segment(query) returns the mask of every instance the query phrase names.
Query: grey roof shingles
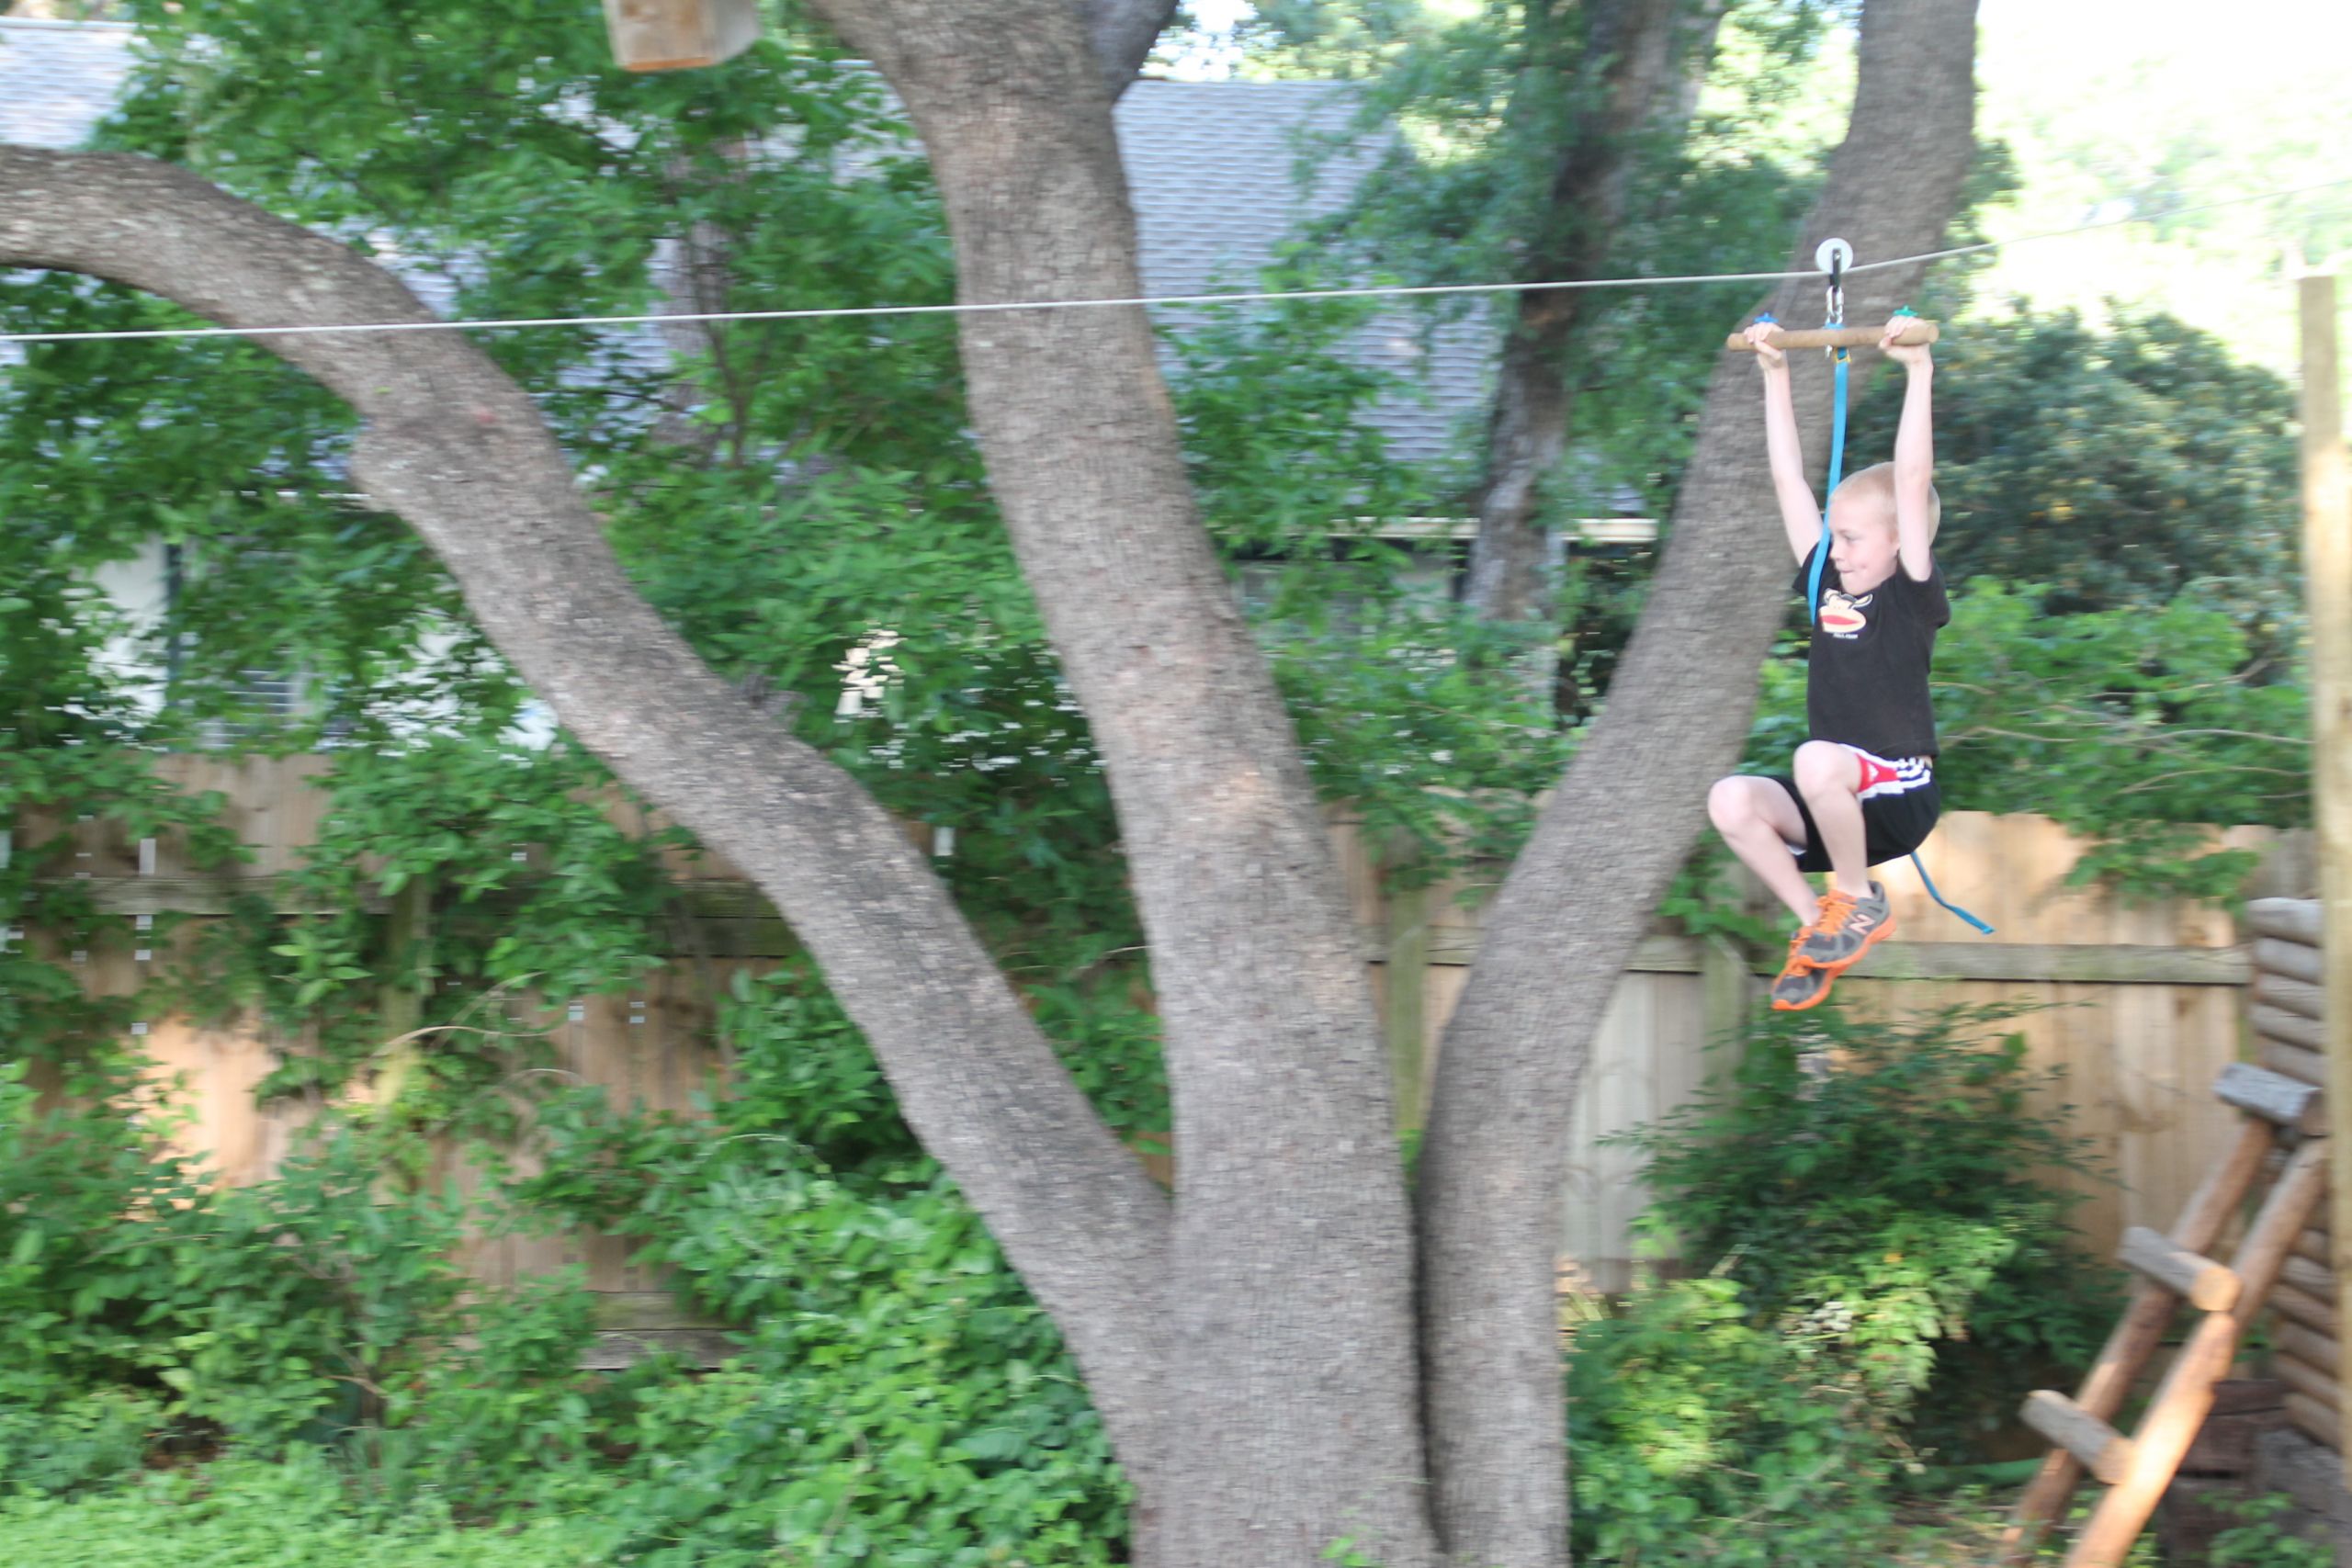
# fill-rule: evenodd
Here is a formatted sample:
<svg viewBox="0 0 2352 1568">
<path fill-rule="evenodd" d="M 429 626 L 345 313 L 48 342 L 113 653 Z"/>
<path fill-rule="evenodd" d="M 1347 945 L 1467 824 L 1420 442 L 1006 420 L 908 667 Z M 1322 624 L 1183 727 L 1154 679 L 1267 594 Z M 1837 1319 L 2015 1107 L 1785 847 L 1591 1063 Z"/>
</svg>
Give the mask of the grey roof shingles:
<svg viewBox="0 0 2352 1568">
<path fill-rule="evenodd" d="M 0 141 L 63 151 L 80 144 L 112 106 L 130 66 L 134 30 L 130 25 L 0 18 Z"/>
<path fill-rule="evenodd" d="M 1258 273 L 1302 221 L 1328 214 L 1343 203 L 1376 161 L 1382 142 L 1369 138 L 1321 157 L 1303 190 L 1298 176 L 1299 137 L 1343 131 L 1353 106 L 1347 84 L 1314 82 L 1181 82 L 1146 80 L 1134 83 L 1118 106 L 1117 126 L 1136 214 L 1147 288 L 1159 295 L 1252 288 Z M 0 18 L 0 141 L 62 150 L 83 144 L 115 101 L 132 65 L 134 30 L 130 25 Z M 1492 360 L 1492 335 L 1478 315 L 1441 325 L 1424 345 L 1418 318 L 1402 309 L 1375 315 L 1352 341 L 1351 353 L 1405 379 L 1416 392 L 1384 399 L 1372 416 L 1399 457 L 1419 460 L 1442 456 L 1457 429 L 1484 407 Z"/>
</svg>

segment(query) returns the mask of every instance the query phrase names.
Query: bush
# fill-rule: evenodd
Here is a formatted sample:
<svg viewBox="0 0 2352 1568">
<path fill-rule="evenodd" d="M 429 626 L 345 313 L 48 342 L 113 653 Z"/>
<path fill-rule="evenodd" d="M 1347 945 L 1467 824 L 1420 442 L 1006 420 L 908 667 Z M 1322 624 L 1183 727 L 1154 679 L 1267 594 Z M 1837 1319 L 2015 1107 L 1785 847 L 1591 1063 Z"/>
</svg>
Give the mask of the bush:
<svg viewBox="0 0 2352 1568">
<path fill-rule="evenodd" d="M 558 1519 L 570 1561 L 697 1565 L 864 1562 L 1099 1564 L 1121 1551 L 1127 1495 L 1074 1365 L 974 1212 L 909 1137 L 861 1040 L 805 976 L 742 987 L 729 1013 L 748 1089 L 697 1121 L 611 1110 L 594 1094 L 566 1095 L 545 1104 L 537 1139 L 545 1174 L 484 1189 L 479 1207 L 402 1190 L 384 1173 L 393 1132 L 327 1120 L 270 1181 L 220 1191 L 169 1147 L 169 1106 L 128 1055 L 84 1063 L 69 1101 L 42 1109 L 20 1064 L 0 1068 L 0 1473 L 28 1539 L 86 1530 L 141 1563 L 162 1527 L 244 1545 L 233 1508 L 266 1506 L 262 1464 L 282 1461 L 316 1484 L 322 1540 L 361 1517 L 415 1535 L 423 1562 L 529 1562 L 453 1529 Z M 697 1306 L 737 1325 L 738 1359 L 705 1376 L 657 1359 L 612 1376 L 576 1370 L 593 1326 L 592 1298 L 568 1275 L 469 1297 L 451 1258 L 465 1225 L 572 1221 L 635 1235 Z M 142 1463 L 203 1461 L 187 1489 L 122 1490 Z"/>
<path fill-rule="evenodd" d="M 424 1195 L 380 1192 L 379 1168 L 353 1130 L 328 1121 L 270 1183 L 219 1191 L 164 1139 L 169 1108 L 127 1056 L 86 1065 L 76 1072 L 76 1100 L 42 1111 L 19 1064 L 0 1065 L 0 1405 L 53 1414 L 100 1390 L 129 1390 L 153 1401 L 164 1426 L 196 1427 L 256 1444 L 282 1441 L 329 1416 L 348 1420 L 462 1327 L 456 1305 L 463 1280 L 448 1258 L 460 1233 L 457 1205 Z"/>
<path fill-rule="evenodd" d="M 2052 1086 L 2025 1070 L 2019 1037 L 1976 1042 L 2007 1015 L 1997 1010 L 1958 1010 L 1896 1026 L 1849 1020 L 1830 1004 L 1798 1020 L 1767 1014 L 1725 1083 L 1632 1140 L 1647 1153 L 1655 1202 L 1645 1224 L 1678 1235 L 1684 1258 L 1713 1262 L 1702 1278 L 1645 1284 L 1617 1313 L 1576 1330 L 1569 1373 L 1577 1551 L 1590 1561 L 1732 1565 L 1882 1552 L 1894 1534 L 1904 1483 L 1924 1472 L 1925 1415 L 1947 1402 L 1964 1367 L 1971 1396 L 2009 1409 L 2037 1366 L 2088 1359 L 2114 1306 L 2072 1243 L 2066 1218 L 2075 1198 L 2048 1184 L 2056 1171 L 2086 1168 L 2082 1145 L 2031 1102 Z M 1816 1081 L 1798 1066 L 1801 1043 L 1833 1049 L 1838 1070 Z"/>
<path fill-rule="evenodd" d="M 908 1134 L 861 1039 L 805 975 L 739 985 L 726 1019 L 745 1092 L 712 1103 L 707 1122 L 612 1110 L 595 1090 L 557 1096 L 538 1122 L 548 1175 L 515 1185 L 515 1199 L 546 1222 L 571 1216 L 647 1240 L 638 1260 L 663 1268 L 695 1305 L 741 1327 L 740 1360 L 699 1380 L 643 1379 L 599 1427 L 597 1439 L 626 1456 L 606 1472 L 614 1486 L 599 1504 L 610 1552 L 653 1565 L 765 1562 L 779 1546 L 811 1564 L 865 1562 L 1085 1564 L 1114 1561 L 1125 1536 L 1126 1493 L 1074 1363 L 972 1208 Z"/>
</svg>

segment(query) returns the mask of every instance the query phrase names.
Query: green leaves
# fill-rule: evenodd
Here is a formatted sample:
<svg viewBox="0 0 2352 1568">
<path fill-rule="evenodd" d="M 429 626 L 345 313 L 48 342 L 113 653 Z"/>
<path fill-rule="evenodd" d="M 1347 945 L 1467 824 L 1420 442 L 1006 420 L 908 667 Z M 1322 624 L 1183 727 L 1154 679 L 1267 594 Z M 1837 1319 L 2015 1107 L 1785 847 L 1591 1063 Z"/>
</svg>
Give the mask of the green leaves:
<svg viewBox="0 0 2352 1568">
<path fill-rule="evenodd" d="M 2112 1303 L 2082 1285 L 2094 1272 L 2074 1251 L 2065 1220 L 2075 1198 L 2038 1173 L 2085 1169 L 2083 1149 L 2035 1100 L 2054 1089 L 2024 1070 L 2021 1041 L 1984 1038 L 2004 1021 L 1998 1010 L 1958 1010 L 1895 1025 L 1847 1020 L 1832 1003 L 1795 1022 L 1769 1014 L 1725 1079 L 1683 1111 L 1635 1134 L 1657 1201 L 1645 1224 L 1677 1236 L 1686 1260 L 1714 1263 L 1699 1278 L 1643 1283 L 1619 1311 L 1575 1327 L 1570 1370 L 1577 1548 L 1612 1561 L 1769 1565 L 1796 1556 L 1900 1562 L 1896 1500 L 1938 1443 L 1965 1441 L 1977 1412 L 2007 1413 L 2043 1358 L 2079 1365 L 2092 1355 Z M 1799 1070 L 1798 1046 L 1834 1053 L 1838 1069 L 1819 1079 Z"/>
<path fill-rule="evenodd" d="M 2270 372 L 2237 362 L 2223 340 L 2164 313 L 2119 308 L 2096 326 L 2071 310 L 2041 313 L 2018 306 L 1957 331 L 1937 352 L 1937 481 L 1945 513 L 1937 553 L 1956 585 L 1997 577 L 2057 615 L 2124 609 L 2153 611 L 2180 602 L 2222 613 L 2260 656 L 2277 659 L 2291 651 L 2301 616 L 2297 583 L 2298 511 L 2290 389 Z M 1857 406 L 1853 441 L 1859 454 L 1889 452 L 1900 398 L 1874 395 Z"/>
</svg>

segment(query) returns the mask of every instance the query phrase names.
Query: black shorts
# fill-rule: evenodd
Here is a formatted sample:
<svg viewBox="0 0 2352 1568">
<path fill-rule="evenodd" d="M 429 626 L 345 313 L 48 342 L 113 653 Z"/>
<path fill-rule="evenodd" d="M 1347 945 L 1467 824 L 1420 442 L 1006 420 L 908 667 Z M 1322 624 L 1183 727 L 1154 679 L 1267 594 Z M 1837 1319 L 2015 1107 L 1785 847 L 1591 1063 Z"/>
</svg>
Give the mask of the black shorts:
<svg viewBox="0 0 2352 1568">
<path fill-rule="evenodd" d="M 1888 760 L 1846 746 L 1860 769 L 1860 800 L 1865 828 L 1867 864 L 1873 866 L 1911 854 L 1931 833 L 1940 813 L 1940 799 L 1930 762 L 1925 759 Z M 1808 807 L 1791 775 L 1774 775 L 1771 780 L 1781 787 L 1794 803 L 1805 828 L 1806 844 L 1797 854 L 1799 870 L 1807 873 L 1826 873 L 1833 869 Z"/>
</svg>

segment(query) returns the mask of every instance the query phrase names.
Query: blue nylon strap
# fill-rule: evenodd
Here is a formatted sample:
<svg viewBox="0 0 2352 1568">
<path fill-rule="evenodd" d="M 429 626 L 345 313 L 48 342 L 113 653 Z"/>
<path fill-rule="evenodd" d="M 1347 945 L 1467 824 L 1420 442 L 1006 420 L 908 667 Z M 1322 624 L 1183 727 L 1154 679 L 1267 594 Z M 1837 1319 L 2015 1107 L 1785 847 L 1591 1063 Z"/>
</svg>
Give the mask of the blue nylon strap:
<svg viewBox="0 0 2352 1568">
<path fill-rule="evenodd" d="M 1916 851 L 1910 857 L 1923 885 L 1932 899 L 1946 910 L 1956 916 L 1983 934 L 1988 936 L 1994 934 L 1996 929 L 1976 916 L 1946 899 L 1936 887 Z"/>
<path fill-rule="evenodd" d="M 1835 351 L 1832 443 L 1821 533 L 1811 565 L 1807 592 L 1808 620 L 1817 620 L 1821 600 L 1820 590 L 1824 566 L 1831 544 L 1826 503 L 1841 481 L 1848 421 L 1849 361 L 1848 352 L 1841 348 Z"/>
</svg>

